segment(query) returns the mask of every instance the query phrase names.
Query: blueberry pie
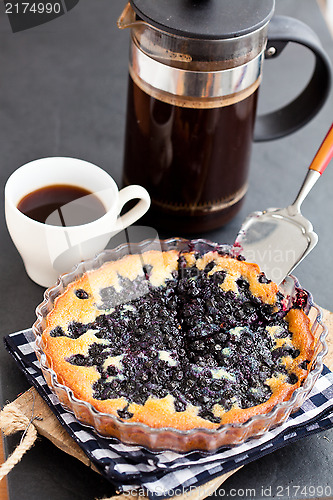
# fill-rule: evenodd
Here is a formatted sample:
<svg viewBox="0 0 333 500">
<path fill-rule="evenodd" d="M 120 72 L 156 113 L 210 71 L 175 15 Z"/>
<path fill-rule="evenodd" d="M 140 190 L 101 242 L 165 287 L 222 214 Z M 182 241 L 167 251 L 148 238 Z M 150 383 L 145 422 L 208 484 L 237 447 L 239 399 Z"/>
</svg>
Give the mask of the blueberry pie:
<svg viewBox="0 0 333 500">
<path fill-rule="evenodd" d="M 117 260 L 104 263 L 100 268 L 88 271 L 69 284 L 64 291 L 55 298 L 53 307 L 46 316 L 42 336 L 43 351 L 59 382 L 72 390 L 78 399 L 90 403 L 97 411 L 113 415 L 118 422 L 141 422 L 152 428 L 170 428 L 180 430 L 199 429 L 216 429 L 227 423 L 244 423 L 253 415 L 269 413 L 277 403 L 289 399 L 295 390 L 303 384 L 313 362 L 315 340 L 310 327 L 310 320 L 303 310 L 307 300 L 306 291 L 298 289 L 292 301 L 281 293 L 276 284 L 268 280 L 256 265 L 231 256 L 221 250 L 200 251 L 175 249 L 164 251 L 153 250 L 125 256 Z"/>
</svg>

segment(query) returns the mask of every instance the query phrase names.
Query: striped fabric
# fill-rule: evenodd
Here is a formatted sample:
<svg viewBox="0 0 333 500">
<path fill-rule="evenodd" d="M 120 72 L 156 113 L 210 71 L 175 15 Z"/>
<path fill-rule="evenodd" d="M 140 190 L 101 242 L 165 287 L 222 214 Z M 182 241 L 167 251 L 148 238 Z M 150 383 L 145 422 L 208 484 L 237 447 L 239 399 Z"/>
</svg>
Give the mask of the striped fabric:
<svg viewBox="0 0 333 500">
<path fill-rule="evenodd" d="M 106 478 L 120 491 L 124 492 L 139 488 L 145 491 L 151 499 L 166 498 L 180 494 L 191 488 L 200 486 L 212 479 L 259 458 L 305 436 L 333 427 L 333 374 L 325 367 L 310 395 L 298 412 L 290 416 L 285 423 L 266 433 L 259 439 L 253 439 L 233 448 L 224 448 L 212 454 L 193 452 L 182 454 L 169 451 L 161 452 L 150 452 L 138 446 L 125 445 L 113 438 L 101 438 L 90 429 L 80 424 L 72 414 L 62 408 L 57 398 L 49 389 L 43 377 L 34 350 L 34 337 L 31 330 L 25 330 L 6 336 L 5 341 L 6 347 L 28 379 L 50 407 L 57 418 L 102 474 Z"/>
</svg>

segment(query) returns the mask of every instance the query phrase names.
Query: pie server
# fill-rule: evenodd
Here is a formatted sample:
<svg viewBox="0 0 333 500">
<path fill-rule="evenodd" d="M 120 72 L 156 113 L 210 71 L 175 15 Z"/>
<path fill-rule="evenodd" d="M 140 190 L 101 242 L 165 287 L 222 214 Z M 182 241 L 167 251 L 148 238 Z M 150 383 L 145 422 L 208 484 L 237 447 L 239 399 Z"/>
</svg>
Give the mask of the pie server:
<svg viewBox="0 0 333 500">
<path fill-rule="evenodd" d="M 235 240 L 234 247 L 237 253 L 242 255 L 249 261 L 257 263 L 268 278 L 280 284 L 289 273 L 304 259 L 317 243 L 318 237 L 314 231 L 311 222 L 302 215 L 300 209 L 302 203 L 329 163 L 333 156 L 333 123 L 315 156 L 310 166 L 301 188 L 294 202 L 284 209 L 270 208 L 264 211 L 253 212 L 246 218 Z"/>
</svg>

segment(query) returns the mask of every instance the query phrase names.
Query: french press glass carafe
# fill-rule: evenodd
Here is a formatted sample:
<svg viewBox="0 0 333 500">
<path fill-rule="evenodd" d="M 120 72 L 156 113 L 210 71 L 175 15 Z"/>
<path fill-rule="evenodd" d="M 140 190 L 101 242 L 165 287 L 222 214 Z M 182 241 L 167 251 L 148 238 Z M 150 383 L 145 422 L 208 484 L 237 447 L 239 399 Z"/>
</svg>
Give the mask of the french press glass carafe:
<svg viewBox="0 0 333 500">
<path fill-rule="evenodd" d="M 308 121 L 324 103 L 330 86 L 330 69 L 329 62 L 315 34 L 306 25 L 294 19 L 280 17 L 272 18 L 275 0 L 159 0 L 130 0 L 118 21 L 119 28 L 131 27 L 131 34 L 124 170 L 124 184 L 142 184 L 151 194 L 150 223 L 160 228 L 186 232 L 198 232 L 210 230 L 226 223 L 238 212 L 247 189 L 248 170 L 253 137 L 264 140 L 282 136 L 295 130 Z M 302 94 L 282 110 L 256 119 L 257 95 L 262 76 L 263 56 L 276 56 L 290 40 L 307 45 L 315 54 L 317 63 L 311 80 Z"/>
</svg>

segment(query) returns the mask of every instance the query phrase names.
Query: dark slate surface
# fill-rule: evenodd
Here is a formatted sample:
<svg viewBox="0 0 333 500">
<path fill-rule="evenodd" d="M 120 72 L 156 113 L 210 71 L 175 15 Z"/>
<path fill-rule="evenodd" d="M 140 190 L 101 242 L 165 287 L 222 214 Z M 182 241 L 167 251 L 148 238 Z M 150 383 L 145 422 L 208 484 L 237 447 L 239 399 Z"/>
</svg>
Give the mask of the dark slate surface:
<svg viewBox="0 0 333 500">
<path fill-rule="evenodd" d="M 122 163 L 127 70 L 128 33 L 117 31 L 116 20 L 126 1 L 120 0 L 81 0 L 73 10 L 45 25 L 13 34 L 0 2 L 0 162 L 1 198 L 6 178 L 21 164 L 38 157 L 60 155 L 74 156 L 94 162 L 112 174 L 120 184 Z M 292 136 L 273 142 L 254 145 L 251 164 L 250 188 L 241 212 L 228 226 L 205 236 L 220 242 L 232 242 L 243 219 L 251 211 L 273 206 L 285 206 L 292 201 L 302 181 L 309 163 L 332 121 L 333 97 L 331 92 L 329 100 L 312 122 Z M 225 495 L 244 499 L 247 489 L 255 488 L 255 500 L 268 497 L 291 498 L 321 497 L 320 488 L 313 492 L 299 489 L 295 497 L 296 486 L 332 487 L 333 430 L 303 440 L 245 467 L 224 484 Z M 9 476 L 10 499 L 85 500 L 106 496 L 112 494 L 112 488 L 96 474 L 56 449 L 44 439 L 40 439 Z M 311 219 L 320 239 L 317 247 L 295 273 L 306 288 L 312 291 L 316 302 L 329 309 L 333 309 L 332 227 L 333 201 L 332 192 L 333 170 L 332 165 L 315 187 L 304 204 L 303 214 Z M 30 326 L 35 320 L 34 309 L 42 299 L 43 289 L 30 281 L 24 271 L 22 262 L 7 233 L 2 208 L 0 247 L 1 304 L 0 336 Z M 308 78 L 313 64 L 312 57 L 302 48 L 288 47 L 278 60 L 265 63 L 264 76 L 260 99 L 260 109 L 273 109 L 291 98 Z M 315 0 L 277 0 L 277 12 L 296 17 L 308 23 L 317 33 L 333 61 L 333 42 Z M 2 401 L 11 400 L 27 388 L 27 383 L 6 352 L 0 346 L 0 360 Z M 12 450 L 17 438 L 7 439 L 7 449 Z"/>
</svg>

